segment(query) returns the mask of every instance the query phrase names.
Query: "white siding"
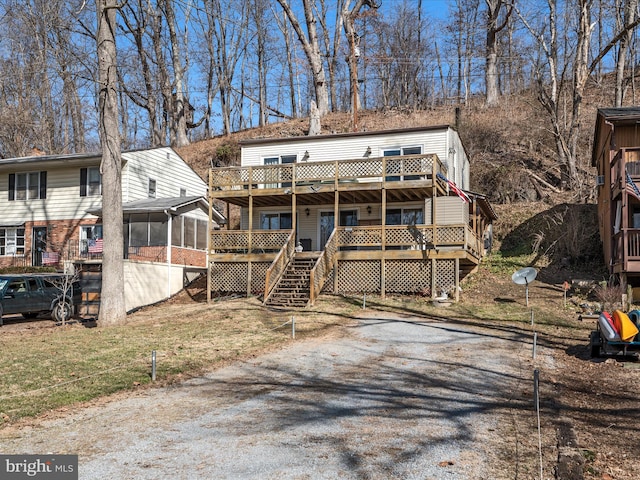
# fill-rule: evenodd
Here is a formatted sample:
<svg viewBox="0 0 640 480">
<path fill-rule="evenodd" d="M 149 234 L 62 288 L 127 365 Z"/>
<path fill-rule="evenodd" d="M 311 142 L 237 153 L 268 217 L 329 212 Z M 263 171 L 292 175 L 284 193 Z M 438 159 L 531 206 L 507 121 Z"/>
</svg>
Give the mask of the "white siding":
<svg viewBox="0 0 640 480">
<path fill-rule="evenodd" d="M 385 150 L 401 147 L 421 147 L 423 154 L 436 154 L 448 170 L 447 176 L 463 189 L 469 189 L 469 162 L 463 145 L 456 131 L 447 127 L 439 129 L 427 129 L 423 131 L 393 132 L 377 132 L 366 135 L 322 136 L 298 138 L 289 143 L 279 140 L 271 143 L 267 141 L 254 145 L 242 145 L 241 166 L 263 165 L 265 157 L 275 157 L 285 155 L 296 155 L 299 161 L 333 161 L 383 156 Z M 368 148 L 372 152 L 367 155 Z"/>
<path fill-rule="evenodd" d="M 149 262 L 131 261 L 126 260 L 124 264 L 124 275 L 125 307 L 128 311 L 163 300 L 178 292 L 205 270 L 199 270 L 193 267 L 187 267 L 176 265 L 167 266 L 166 264 Z"/>
<path fill-rule="evenodd" d="M 102 196 L 80 196 L 80 171 L 82 167 L 99 166 L 100 157 L 71 165 L 67 164 L 66 158 L 61 155 L 58 165 L 32 163 L 27 166 L 16 164 L 15 172 L 26 171 L 33 172 L 47 170 L 47 199 L 18 200 L 8 201 L 9 174 L 14 171 L 0 173 L 0 224 L 6 224 L 27 221 L 47 221 L 92 218 L 86 211 L 101 208 Z M 157 149 L 123 153 L 123 159 L 127 162 L 123 168 L 123 202 L 148 198 L 148 177 L 155 178 L 157 182 L 156 189 L 156 197 L 179 197 L 181 188 L 185 189 L 188 196 L 206 196 L 207 185 L 170 147 Z"/>
<path fill-rule="evenodd" d="M 447 197 L 437 197 L 435 202 L 436 212 L 436 225 L 464 224 L 468 224 L 469 220 L 469 204 L 462 201 L 458 196 L 449 196 Z M 433 224 L 432 219 L 432 198 L 425 199 L 425 224 Z"/>
<path fill-rule="evenodd" d="M 367 158 L 365 154 L 370 146 L 371 150 L 370 157 L 382 156 L 383 150 L 405 146 L 421 146 L 424 154 L 436 154 L 444 163 L 447 159 L 448 145 L 447 128 L 435 130 L 426 130 L 422 132 L 415 132 L 384 133 L 361 136 L 346 136 L 342 138 L 331 137 L 325 138 L 319 136 L 293 142 L 289 144 L 281 142 L 271 144 L 267 143 L 256 145 L 246 145 L 242 147 L 241 166 L 262 165 L 264 157 L 283 155 L 297 155 L 298 161 L 302 161 L 306 151 L 309 153 L 307 161 L 331 161 L 363 158 Z"/>
<path fill-rule="evenodd" d="M 99 208 L 101 204 L 101 196 L 94 196 L 80 197 L 80 167 L 69 167 L 65 168 L 47 169 L 47 199 L 19 200 L 8 201 L 8 174 L 0 174 L 0 223 L 10 223 L 24 221 L 39 221 L 69 219 L 96 218 L 86 213 L 87 209 Z M 29 171 L 37 171 L 37 168 Z"/>
<path fill-rule="evenodd" d="M 150 178 L 156 180 L 156 198 L 167 198 L 180 196 L 180 189 L 184 187 L 187 196 L 207 196 L 207 185 L 184 161 L 173 149 L 167 147 L 148 150 L 122 153 L 123 159 L 127 162 L 123 168 L 123 203 L 148 198 L 148 186 Z"/>
<path fill-rule="evenodd" d="M 447 163 L 449 171 L 449 178 L 455 182 L 459 186 L 465 190 L 469 188 L 469 162 L 463 145 L 458 135 L 454 130 L 450 130 L 448 137 L 448 151 Z"/>
</svg>

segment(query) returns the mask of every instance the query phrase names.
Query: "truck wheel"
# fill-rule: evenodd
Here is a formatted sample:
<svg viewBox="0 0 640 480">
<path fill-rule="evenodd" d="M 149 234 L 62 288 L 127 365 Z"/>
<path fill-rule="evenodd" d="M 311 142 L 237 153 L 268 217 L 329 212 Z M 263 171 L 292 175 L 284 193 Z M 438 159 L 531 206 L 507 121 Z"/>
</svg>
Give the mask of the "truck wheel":
<svg viewBox="0 0 640 480">
<path fill-rule="evenodd" d="M 590 354 L 591 358 L 596 358 L 600 357 L 601 351 L 601 339 L 599 331 L 595 331 L 591 332 L 590 339 Z"/>
<path fill-rule="evenodd" d="M 70 319 L 72 314 L 72 309 L 71 304 L 67 301 L 61 300 L 56 303 L 53 308 L 51 314 L 53 319 L 58 323 L 63 323 Z"/>
</svg>

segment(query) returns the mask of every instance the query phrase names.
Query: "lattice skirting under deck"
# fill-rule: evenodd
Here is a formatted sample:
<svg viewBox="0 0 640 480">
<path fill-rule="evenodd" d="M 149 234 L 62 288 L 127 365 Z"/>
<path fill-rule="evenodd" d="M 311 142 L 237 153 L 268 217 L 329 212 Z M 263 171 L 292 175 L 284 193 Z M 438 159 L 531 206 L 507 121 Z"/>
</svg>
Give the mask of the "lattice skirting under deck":
<svg viewBox="0 0 640 480">
<path fill-rule="evenodd" d="M 439 295 L 443 289 L 451 293 L 456 285 L 458 273 L 454 259 L 436 260 L 388 260 L 384 261 L 385 285 L 385 293 Z M 322 289 L 322 293 L 382 293 L 382 260 L 341 260 L 334 271 L 330 273 Z M 221 292 L 246 293 L 249 274 L 248 263 L 215 263 L 210 270 L 211 278 L 211 290 Z M 259 296 L 264 290 L 266 272 L 271 264 L 267 262 L 253 262 L 251 266 L 251 292 Z"/>
<path fill-rule="evenodd" d="M 218 292 L 247 293 L 247 283 L 249 276 L 249 264 L 237 262 L 219 263 L 216 262 L 211 266 L 210 271 L 211 291 Z M 258 295 L 264 293 L 266 272 L 270 265 L 270 262 L 253 262 L 251 265 L 251 294 Z"/>
</svg>

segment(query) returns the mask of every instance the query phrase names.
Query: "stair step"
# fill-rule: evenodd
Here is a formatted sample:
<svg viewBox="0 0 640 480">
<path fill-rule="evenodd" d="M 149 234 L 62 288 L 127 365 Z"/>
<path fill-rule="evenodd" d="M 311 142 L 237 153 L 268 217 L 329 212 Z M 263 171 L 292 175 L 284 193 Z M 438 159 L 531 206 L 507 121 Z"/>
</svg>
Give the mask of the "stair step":
<svg viewBox="0 0 640 480">
<path fill-rule="evenodd" d="M 272 306 L 293 307 L 306 307 L 309 301 L 310 295 L 310 273 L 317 261 L 317 258 L 298 258 L 294 257 L 283 273 L 278 283 L 275 287 L 267 303 Z"/>
</svg>

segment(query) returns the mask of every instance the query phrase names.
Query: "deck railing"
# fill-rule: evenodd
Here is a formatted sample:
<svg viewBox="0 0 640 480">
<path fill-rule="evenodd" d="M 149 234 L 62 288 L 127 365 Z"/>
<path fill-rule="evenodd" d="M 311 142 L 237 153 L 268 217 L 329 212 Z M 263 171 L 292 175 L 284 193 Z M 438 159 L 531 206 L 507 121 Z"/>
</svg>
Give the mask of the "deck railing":
<svg viewBox="0 0 640 480">
<path fill-rule="evenodd" d="M 278 252 L 288 241 L 292 230 L 212 230 L 210 237 L 210 250 L 214 253 L 255 253 Z"/>
<path fill-rule="evenodd" d="M 451 225 L 406 225 L 340 226 L 334 232 L 336 249 L 387 250 L 405 249 L 410 250 L 425 250 L 449 247 L 467 250 L 479 258 L 481 253 L 481 241 L 468 224 L 453 224 Z M 283 246 L 291 241 L 291 230 L 237 230 L 233 231 L 218 230 L 211 232 L 211 254 L 235 253 L 240 254 L 274 252 L 279 252 Z M 251 237 L 251 246 L 248 245 Z"/>
<path fill-rule="evenodd" d="M 356 247 L 366 249 L 390 249 L 427 250 L 440 247 L 458 247 L 470 250 L 475 254 L 479 254 L 479 244 L 477 236 L 469 226 L 464 224 L 454 224 L 450 225 L 400 225 L 374 226 L 342 226 L 337 229 L 338 236 L 337 247 Z"/>
<path fill-rule="evenodd" d="M 273 188 L 282 188 L 300 185 L 312 185 L 316 183 L 333 183 L 410 180 L 433 180 L 438 172 L 446 175 L 446 167 L 434 153 L 425 155 L 413 155 L 319 162 L 306 162 L 272 165 L 215 168 L 210 170 L 210 184 L 212 192 L 218 191 Z"/>
<path fill-rule="evenodd" d="M 626 265 L 627 261 L 640 261 L 640 229 L 623 229 L 613 236 L 613 263 L 616 264 Z"/>
<path fill-rule="evenodd" d="M 335 229 L 330 236 L 321 255 L 312 269 L 310 273 L 310 302 L 312 306 L 320 293 L 329 274 L 333 267 L 335 255 L 338 249 L 337 241 L 338 235 Z"/>
<path fill-rule="evenodd" d="M 626 173 L 632 178 L 636 179 L 640 178 L 640 147 L 636 147 L 634 148 L 623 148 L 618 150 L 614 158 L 611 163 L 612 172 L 612 183 L 619 188 L 625 188 L 627 181 Z"/>
<path fill-rule="evenodd" d="M 295 238 L 294 231 L 291 231 L 287 240 L 266 272 L 265 281 L 264 302 L 266 302 L 273 288 L 274 288 L 295 252 Z"/>
</svg>

